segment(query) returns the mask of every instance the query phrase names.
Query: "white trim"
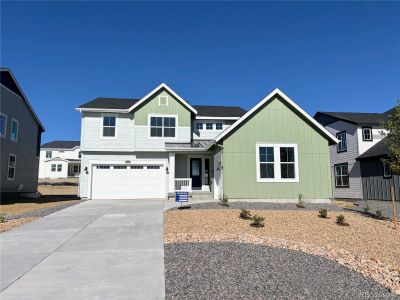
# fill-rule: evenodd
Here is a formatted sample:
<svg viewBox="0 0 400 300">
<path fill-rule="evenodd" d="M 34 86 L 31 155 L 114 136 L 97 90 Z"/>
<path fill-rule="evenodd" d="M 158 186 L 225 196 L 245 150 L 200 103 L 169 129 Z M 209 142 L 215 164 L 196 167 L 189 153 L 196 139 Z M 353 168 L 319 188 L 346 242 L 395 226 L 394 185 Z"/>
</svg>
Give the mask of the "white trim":
<svg viewBox="0 0 400 300">
<path fill-rule="evenodd" d="M 6 114 L 2 113 L 0 113 L 1 116 L 5 117 L 4 132 L 4 133 L 2 136 L 0 133 L 0 137 L 5 138 L 6 138 L 7 134 L 7 122 L 8 118 Z"/>
<path fill-rule="evenodd" d="M 79 148 L 80 148 L 80 146 L 76 146 L 72 148 L 51 148 L 41 147 L 40 150 L 43 151 L 74 151 Z"/>
<path fill-rule="evenodd" d="M 148 114 L 148 138 L 150 139 L 169 140 L 177 140 L 178 136 L 178 115 L 159 114 L 155 113 L 150 113 L 152 114 Z M 163 136 L 159 137 L 152 137 L 151 134 L 151 117 L 160 117 L 165 118 L 163 117 L 171 118 L 175 118 L 175 136 L 173 137 L 164 137 L 164 126 L 163 121 L 162 122 L 162 127 L 161 125 L 162 130 L 162 134 Z M 166 127 L 169 128 L 173 128 L 171 127 Z"/>
<path fill-rule="evenodd" d="M 14 142 L 18 142 L 19 130 L 19 121 L 17 119 L 13 118 L 11 119 L 10 130 L 10 140 Z M 16 138 L 12 138 L 13 122 L 16 122 L 17 123 L 17 127 Z"/>
<path fill-rule="evenodd" d="M 219 117 L 203 116 L 196 116 L 195 119 L 204 120 L 204 119 L 211 120 L 237 120 L 241 118 L 239 117 Z"/>
<path fill-rule="evenodd" d="M 286 95 L 281 91 L 277 88 L 276 88 L 249 111 L 228 128 L 215 138 L 215 141 L 218 142 L 219 141 L 248 118 L 263 105 L 269 101 L 272 100 L 275 95 L 279 95 L 281 97 L 291 106 L 307 119 L 326 135 L 326 137 L 333 141 L 333 142 L 338 143 L 338 140 L 326 129 L 318 122 L 307 113 Z"/>
<path fill-rule="evenodd" d="M 186 101 L 183 99 L 177 94 L 169 87 L 164 83 L 162 83 L 154 89 L 140 100 L 130 107 L 128 111 L 130 112 L 147 100 L 154 94 L 158 91 L 163 88 L 165 89 L 177 99 L 185 106 L 196 115 L 197 115 L 197 111 Z"/>
<path fill-rule="evenodd" d="M 129 113 L 129 110 L 127 109 L 117 109 L 99 108 L 78 108 L 80 107 L 74 109 L 79 112 L 97 112 L 114 113 Z"/>
<path fill-rule="evenodd" d="M 102 113 L 101 116 L 100 136 L 100 139 L 117 139 L 118 133 L 118 119 L 119 115 L 117 114 L 106 113 Z M 115 135 L 113 136 L 103 136 L 103 130 L 104 124 L 103 126 L 104 121 L 104 117 L 115 117 Z M 110 126 L 105 126 L 108 127 L 112 127 Z"/>
<path fill-rule="evenodd" d="M 257 182 L 276 182 L 278 183 L 299 182 L 298 151 L 297 144 L 282 144 L 278 143 L 274 144 L 268 143 L 256 143 L 256 174 Z M 274 178 L 260 178 L 260 171 L 259 150 L 260 147 L 273 147 L 274 151 Z M 281 174 L 280 147 L 290 147 L 294 148 L 294 152 L 295 160 L 294 164 L 295 168 L 295 178 L 291 179 L 292 178 L 281 178 Z"/>
<path fill-rule="evenodd" d="M 17 155 L 13 153 L 9 153 L 8 159 L 7 176 L 7 180 L 12 181 L 14 181 L 16 176 L 16 169 Z M 14 168 L 13 178 L 9 178 L 9 174 L 10 162 L 10 157 L 13 156 L 15 157 L 15 165 L 11 168 Z"/>
<path fill-rule="evenodd" d="M 159 95 L 158 100 L 159 100 L 158 103 L 159 101 L 159 106 L 168 106 L 168 96 L 163 95 Z M 165 99 L 165 104 L 162 104 L 161 102 L 161 98 Z"/>
</svg>

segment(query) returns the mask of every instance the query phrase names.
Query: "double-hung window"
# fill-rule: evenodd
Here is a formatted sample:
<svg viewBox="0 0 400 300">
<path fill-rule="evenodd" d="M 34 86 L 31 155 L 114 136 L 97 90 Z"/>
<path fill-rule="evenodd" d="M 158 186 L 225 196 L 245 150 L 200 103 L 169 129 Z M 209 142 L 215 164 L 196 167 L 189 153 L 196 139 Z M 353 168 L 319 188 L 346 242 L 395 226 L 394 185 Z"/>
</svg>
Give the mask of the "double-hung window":
<svg viewBox="0 0 400 300">
<path fill-rule="evenodd" d="M 175 137 L 176 131 L 176 118 L 174 117 L 160 116 L 151 116 L 150 119 L 150 137 Z"/>
<path fill-rule="evenodd" d="M 334 165 L 335 179 L 335 186 L 338 188 L 348 188 L 349 186 L 349 181 L 348 164 L 346 163 L 342 163 L 344 164 L 338 164 Z"/>
<path fill-rule="evenodd" d="M 15 176 L 16 168 L 16 155 L 14 154 L 9 154 L 8 168 L 7 177 L 8 180 L 14 180 Z"/>
<path fill-rule="evenodd" d="M 102 136 L 105 137 L 115 137 L 116 135 L 116 117 L 111 115 L 104 115 L 103 117 L 103 121 Z"/>
<path fill-rule="evenodd" d="M 257 166 L 257 182 L 299 182 L 297 151 L 297 144 L 256 144 Z"/>
<path fill-rule="evenodd" d="M 7 116 L 3 114 L 0 113 L 0 137 L 5 137 L 6 135 Z"/>
<path fill-rule="evenodd" d="M 363 127 L 362 130 L 362 137 L 363 141 L 373 141 L 372 130 L 372 128 L 368 127 Z"/>
<path fill-rule="evenodd" d="M 386 178 L 390 178 L 392 175 L 390 167 L 388 163 L 384 162 L 383 163 L 383 177 Z"/>
<path fill-rule="evenodd" d="M 52 158 L 52 151 L 46 151 L 46 158 Z"/>
<path fill-rule="evenodd" d="M 341 132 L 337 133 L 336 136 L 339 141 L 337 145 L 337 151 L 338 153 L 347 151 L 346 130 Z"/>
<path fill-rule="evenodd" d="M 203 130 L 203 123 L 196 123 L 196 130 Z"/>
<path fill-rule="evenodd" d="M 61 172 L 62 170 L 62 164 L 57 164 L 57 172 Z"/>
<path fill-rule="evenodd" d="M 16 142 L 18 139 L 19 123 L 16 119 L 12 119 L 11 123 L 10 138 L 11 140 Z"/>
<path fill-rule="evenodd" d="M 51 172 L 56 172 L 56 164 L 51 164 Z"/>
</svg>

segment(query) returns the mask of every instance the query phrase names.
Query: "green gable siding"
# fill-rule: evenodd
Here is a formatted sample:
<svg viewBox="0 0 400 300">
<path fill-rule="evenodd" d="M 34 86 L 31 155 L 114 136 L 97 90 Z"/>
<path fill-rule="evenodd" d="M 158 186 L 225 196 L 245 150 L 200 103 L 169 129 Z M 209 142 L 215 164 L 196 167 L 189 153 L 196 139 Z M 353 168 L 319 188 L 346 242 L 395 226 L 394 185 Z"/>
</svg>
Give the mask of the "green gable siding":
<svg viewBox="0 0 400 300">
<path fill-rule="evenodd" d="M 191 127 L 191 112 L 182 104 L 174 97 L 166 91 L 162 90 L 154 95 L 149 99 L 141 106 L 134 112 L 135 125 L 148 125 L 148 114 L 159 114 L 174 115 L 178 115 L 178 127 Z M 159 106 L 159 96 L 168 96 L 168 106 Z"/>
<path fill-rule="evenodd" d="M 230 198 L 281 199 L 297 199 L 299 193 L 303 194 L 305 199 L 326 199 L 331 198 L 331 184 L 329 164 L 329 148 L 328 141 L 314 128 L 288 106 L 279 99 L 275 98 L 263 107 L 226 138 L 223 143 L 224 193 Z M 298 145 L 299 175 L 299 182 L 290 183 L 268 182 L 257 182 L 256 169 L 256 143 L 293 143 Z"/>
</svg>

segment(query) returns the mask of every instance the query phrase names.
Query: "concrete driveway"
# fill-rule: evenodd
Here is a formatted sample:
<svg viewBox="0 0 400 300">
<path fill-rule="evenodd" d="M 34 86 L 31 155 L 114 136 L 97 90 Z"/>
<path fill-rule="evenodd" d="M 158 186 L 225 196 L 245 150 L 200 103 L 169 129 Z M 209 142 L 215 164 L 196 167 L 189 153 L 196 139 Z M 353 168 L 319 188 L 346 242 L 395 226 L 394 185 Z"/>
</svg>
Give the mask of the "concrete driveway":
<svg viewBox="0 0 400 300">
<path fill-rule="evenodd" d="M 1 258 L 1 299 L 163 299 L 165 287 L 164 280 L 163 215 L 163 200 L 91 200 L 60 211 L 14 230 L 0 234 Z"/>
</svg>

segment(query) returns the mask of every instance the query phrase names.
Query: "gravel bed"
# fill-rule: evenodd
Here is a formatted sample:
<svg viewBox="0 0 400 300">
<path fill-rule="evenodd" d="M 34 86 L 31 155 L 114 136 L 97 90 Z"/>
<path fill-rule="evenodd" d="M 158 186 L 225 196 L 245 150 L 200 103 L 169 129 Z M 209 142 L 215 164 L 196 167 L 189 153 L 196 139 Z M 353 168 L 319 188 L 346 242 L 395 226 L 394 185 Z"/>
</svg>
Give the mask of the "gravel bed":
<svg viewBox="0 0 400 300">
<path fill-rule="evenodd" d="M 165 244 L 165 271 L 166 299 L 400 299 L 375 282 L 334 262 L 324 258 L 295 251 L 259 245 L 220 242 L 216 243 Z"/>
<path fill-rule="evenodd" d="M 23 218 L 38 217 L 43 217 L 56 212 L 58 211 L 66 208 L 83 202 L 87 200 L 76 200 L 76 201 L 63 204 L 56 206 L 45 208 L 35 210 L 19 214 L 12 215 L 8 216 L 4 216 L 6 220 L 10 220 Z"/>
<path fill-rule="evenodd" d="M 357 204 L 352 207 L 347 209 L 347 210 L 355 212 L 360 212 L 364 214 L 364 208 L 368 205 L 370 208 L 369 215 L 373 216 L 375 215 L 377 210 L 381 210 L 383 217 L 391 219 L 393 219 L 393 213 L 392 202 L 390 201 L 376 201 L 370 200 L 366 201 L 364 200 L 360 200 L 358 201 L 352 201 L 348 203 L 351 204 Z M 400 203 L 398 200 L 396 203 L 396 214 L 397 220 L 400 220 Z"/>
</svg>

